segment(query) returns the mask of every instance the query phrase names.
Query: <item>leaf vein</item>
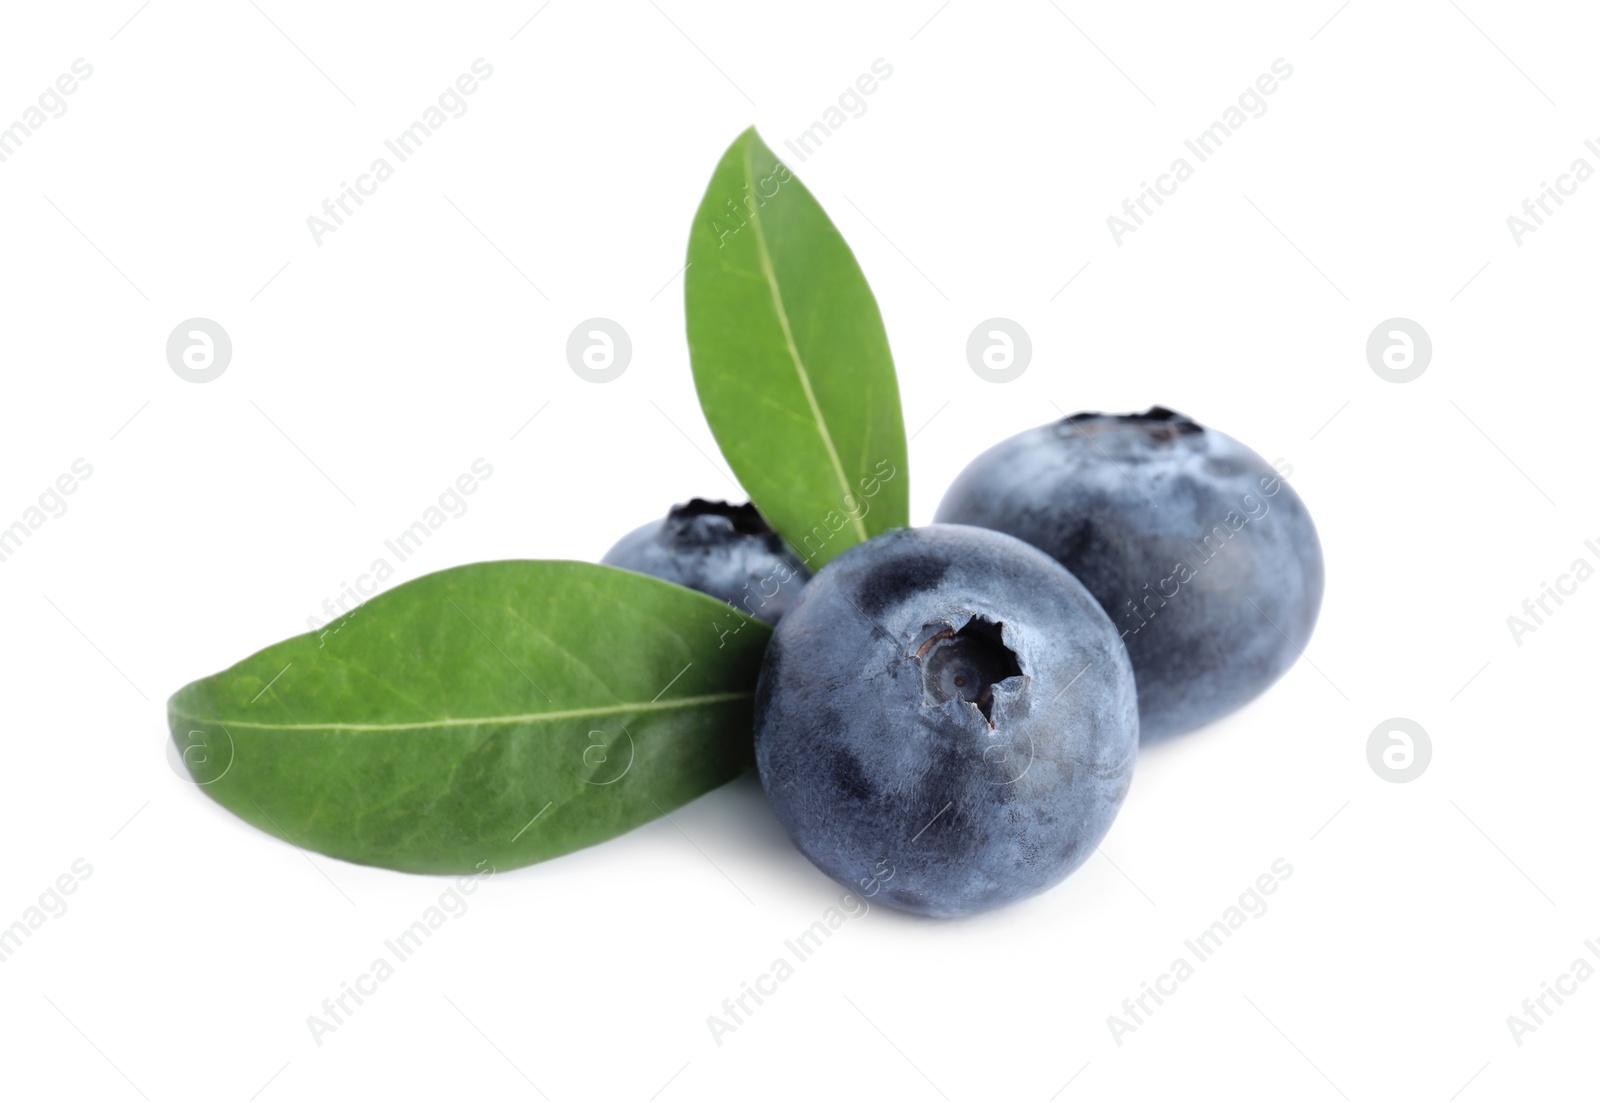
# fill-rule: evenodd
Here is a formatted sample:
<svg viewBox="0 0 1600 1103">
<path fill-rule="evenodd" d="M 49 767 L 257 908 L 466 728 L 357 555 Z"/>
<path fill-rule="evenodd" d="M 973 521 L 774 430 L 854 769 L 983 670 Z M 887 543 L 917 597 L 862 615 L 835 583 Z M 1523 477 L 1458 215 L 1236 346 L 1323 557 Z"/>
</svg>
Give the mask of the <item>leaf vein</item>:
<svg viewBox="0 0 1600 1103">
<path fill-rule="evenodd" d="M 433 720 L 375 724 L 337 722 L 319 723 L 272 723 L 229 720 L 218 717 L 205 717 L 173 709 L 174 715 L 205 723 L 215 723 L 238 729 L 288 731 L 398 731 L 453 727 L 469 727 L 499 724 L 552 722 L 596 716 L 665 711 L 747 699 L 754 697 L 753 689 L 706 694 L 654 702 L 621 703 L 602 707 L 480 717 L 442 718 Z"/>
<path fill-rule="evenodd" d="M 786 307 L 783 302 L 768 248 L 759 203 L 751 211 L 750 221 L 762 270 L 768 281 L 774 306 L 787 348 L 835 474 L 844 495 L 851 495 L 852 487 L 845 473 L 842 462 L 813 390 L 809 372 L 795 342 Z M 743 152 L 747 182 L 754 180 L 754 167 L 751 161 L 751 142 L 746 141 Z M 852 517 L 860 541 L 866 541 L 868 536 L 862 517 Z"/>
</svg>

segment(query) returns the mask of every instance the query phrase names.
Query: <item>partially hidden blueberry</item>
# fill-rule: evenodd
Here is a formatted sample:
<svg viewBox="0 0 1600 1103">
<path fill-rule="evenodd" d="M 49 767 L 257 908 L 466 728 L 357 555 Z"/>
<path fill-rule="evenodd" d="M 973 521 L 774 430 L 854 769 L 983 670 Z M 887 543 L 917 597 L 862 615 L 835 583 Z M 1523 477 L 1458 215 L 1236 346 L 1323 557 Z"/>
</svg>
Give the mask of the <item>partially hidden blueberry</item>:
<svg viewBox="0 0 1600 1103">
<path fill-rule="evenodd" d="M 664 520 L 648 523 L 622 537 L 601 559 L 601 563 L 661 578 L 713 596 L 768 623 L 778 622 L 812 574 L 750 503 L 734 504 L 697 498 L 671 508 Z"/>
<path fill-rule="evenodd" d="M 1324 562 L 1318 535 L 1305 505 L 1278 470 L 1238 441 L 1165 408 L 1155 407 L 1141 414 L 1080 413 L 1014 436 L 980 455 L 956 478 L 937 511 L 936 520 L 987 527 L 1026 540 L 1066 566 L 1101 603 L 1125 641 L 1137 680 L 1143 737 L 1148 742 L 1201 726 L 1237 709 L 1264 691 L 1292 665 L 1310 639 L 1324 592 Z"/>
<path fill-rule="evenodd" d="M 779 819 L 797 846 L 820 869 L 867 900 L 938 918 L 966 915 L 1026 897 L 1058 883 L 1093 853 L 1112 821 L 1129 787 L 1138 745 L 1136 692 L 1127 653 L 1110 621 L 1089 593 L 1060 565 L 1022 541 L 982 529 L 940 524 L 892 531 L 845 551 L 818 573 L 774 631 L 756 686 L 755 747 L 759 776 Z"/>
</svg>

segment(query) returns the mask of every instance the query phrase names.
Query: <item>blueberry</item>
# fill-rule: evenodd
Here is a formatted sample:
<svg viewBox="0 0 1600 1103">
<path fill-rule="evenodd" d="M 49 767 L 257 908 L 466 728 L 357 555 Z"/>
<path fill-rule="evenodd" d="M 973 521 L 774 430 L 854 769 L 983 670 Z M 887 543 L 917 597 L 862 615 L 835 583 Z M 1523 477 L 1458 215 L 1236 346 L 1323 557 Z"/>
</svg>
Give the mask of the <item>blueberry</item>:
<svg viewBox="0 0 1600 1103">
<path fill-rule="evenodd" d="M 696 499 L 674 506 L 663 521 L 649 523 L 627 534 L 606 553 L 601 562 L 674 582 L 725 601 L 768 623 L 778 622 L 812 574 L 750 503 L 740 505 Z"/>
<path fill-rule="evenodd" d="M 1016 435 L 979 456 L 958 476 L 937 511 L 936 520 L 985 526 L 1026 540 L 1064 564 L 1100 602 L 1124 638 L 1137 680 L 1143 738 L 1147 742 L 1201 726 L 1236 709 L 1263 692 L 1290 667 L 1310 639 L 1325 586 L 1323 558 L 1315 527 L 1300 497 L 1264 459 L 1232 438 L 1159 406 L 1140 414 L 1081 413 Z"/>
<path fill-rule="evenodd" d="M 756 766 L 776 813 L 799 849 L 825 873 L 871 901 L 934 917 L 961 916 L 1032 895 L 1060 881 L 1088 857 L 1107 831 L 1130 783 L 1138 742 L 1137 703 L 1132 671 L 1115 629 L 1089 593 L 1058 563 L 1021 541 L 976 527 L 939 525 L 891 531 L 846 551 L 819 572 L 774 631 L 756 687 Z"/>
</svg>

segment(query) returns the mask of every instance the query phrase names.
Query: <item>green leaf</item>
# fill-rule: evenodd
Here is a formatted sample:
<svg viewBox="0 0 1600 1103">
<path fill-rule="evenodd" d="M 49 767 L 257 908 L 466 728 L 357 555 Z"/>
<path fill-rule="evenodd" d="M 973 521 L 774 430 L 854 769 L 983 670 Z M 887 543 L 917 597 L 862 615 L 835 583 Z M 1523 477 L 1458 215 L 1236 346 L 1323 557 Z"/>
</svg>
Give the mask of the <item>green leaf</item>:
<svg viewBox="0 0 1600 1103">
<path fill-rule="evenodd" d="M 851 251 L 822 208 L 751 128 L 734 141 L 717 167 L 692 225 L 685 282 L 688 339 L 695 382 L 705 416 L 729 464 L 760 511 L 814 569 L 870 536 L 909 524 L 905 434 L 892 358 L 877 303 Z"/>
<path fill-rule="evenodd" d="M 289 639 L 175 693 L 168 705 L 172 736 L 192 776 L 210 796 L 245 820 L 298 846 L 357 862 L 416 872 L 450 873 L 524 865 L 600 842 L 665 813 L 747 771 L 753 764 L 751 705 L 768 627 L 707 596 L 633 572 L 577 562 L 504 561 L 471 565 L 429 574 L 376 597 L 320 631 Z"/>
</svg>

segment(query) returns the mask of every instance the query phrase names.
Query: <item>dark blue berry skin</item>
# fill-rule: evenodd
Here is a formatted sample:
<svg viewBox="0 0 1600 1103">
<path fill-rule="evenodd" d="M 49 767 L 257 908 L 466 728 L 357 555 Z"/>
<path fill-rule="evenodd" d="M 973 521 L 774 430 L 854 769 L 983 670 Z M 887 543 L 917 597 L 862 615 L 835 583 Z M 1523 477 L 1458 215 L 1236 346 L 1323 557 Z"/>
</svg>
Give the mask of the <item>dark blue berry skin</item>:
<svg viewBox="0 0 1600 1103">
<path fill-rule="evenodd" d="M 1302 500 L 1269 463 L 1234 439 L 1159 406 L 1140 415 L 1080 414 L 1018 434 L 977 457 L 957 478 L 936 513 L 938 521 L 979 525 L 1016 536 L 1041 549 L 1068 568 L 1099 601 L 1123 636 L 1137 677 L 1143 737 L 1146 743 L 1204 725 L 1239 708 L 1269 687 L 1296 661 L 1311 637 L 1324 590 L 1324 563 L 1317 532 Z"/>
<path fill-rule="evenodd" d="M 967 915 L 1033 895 L 1061 881 L 1090 855 L 1108 830 L 1130 784 L 1138 743 L 1137 701 L 1131 668 L 1117 632 L 1090 594 L 1057 563 L 1021 541 L 976 527 L 939 525 L 890 531 L 845 552 L 821 570 L 775 629 L 758 681 L 755 706 L 756 766 L 777 815 L 800 850 L 825 873 L 870 901 L 937 918 Z"/>
<path fill-rule="evenodd" d="M 811 577 L 811 572 L 749 502 L 741 505 L 697 499 L 673 507 L 664 520 L 647 524 L 622 537 L 602 558 L 601 563 L 661 578 L 718 598 L 770 624 L 777 622 Z"/>
</svg>

